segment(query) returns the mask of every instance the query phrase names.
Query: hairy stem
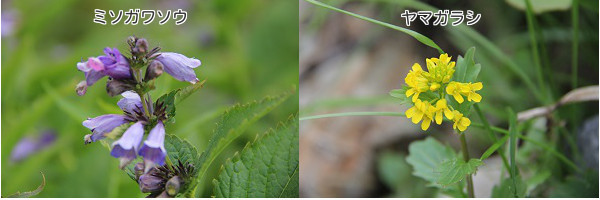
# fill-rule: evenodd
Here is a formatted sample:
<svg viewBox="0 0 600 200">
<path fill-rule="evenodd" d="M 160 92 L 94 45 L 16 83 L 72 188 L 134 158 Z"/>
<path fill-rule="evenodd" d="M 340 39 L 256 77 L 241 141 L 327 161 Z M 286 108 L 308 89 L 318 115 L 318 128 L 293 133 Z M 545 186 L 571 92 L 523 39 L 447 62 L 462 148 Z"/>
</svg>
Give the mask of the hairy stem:
<svg viewBox="0 0 600 200">
<path fill-rule="evenodd" d="M 460 136 L 461 148 L 465 162 L 468 162 L 469 160 L 469 154 L 466 140 L 465 135 L 463 132 L 459 132 Z M 467 183 L 467 187 L 468 197 L 470 198 L 474 198 L 473 184 L 472 175 L 470 174 L 466 176 Z"/>
</svg>

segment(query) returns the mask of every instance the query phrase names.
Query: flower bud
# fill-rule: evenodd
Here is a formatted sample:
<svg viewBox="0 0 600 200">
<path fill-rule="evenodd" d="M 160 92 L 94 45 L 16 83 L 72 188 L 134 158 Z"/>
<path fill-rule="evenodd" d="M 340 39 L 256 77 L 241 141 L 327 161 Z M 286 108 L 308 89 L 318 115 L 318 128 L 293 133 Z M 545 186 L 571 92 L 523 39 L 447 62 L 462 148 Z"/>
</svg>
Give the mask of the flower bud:
<svg viewBox="0 0 600 200">
<path fill-rule="evenodd" d="M 144 170 L 144 166 L 143 162 L 138 162 L 134 167 L 134 173 L 136 177 L 136 179 L 140 180 L 139 179 L 139 178 L 142 174 L 143 175 Z"/>
<path fill-rule="evenodd" d="M 108 82 L 107 80 L 106 90 L 109 96 L 113 97 L 122 93 L 126 91 L 132 90 L 135 88 L 134 84 L 130 83 L 128 83 L 125 81 L 109 78 Z"/>
<path fill-rule="evenodd" d="M 161 191 L 163 189 L 164 185 L 164 181 L 162 178 L 148 174 L 144 174 L 139 177 L 138 182 L 141 192 L 145 193 Z"/>
<path fill-rule="evenodd" d="M 78 83 L 76 87 L 76 91 L 79 97 L 80 96 L 81 96 L 85 94 L 87 90 L 87 83 L 86 81 L 82 81 Z"/>
<path fill-rule="evenodd" d="M 175 176 L 173 177 L 167 181 L 165 188 L 165 192 L 170 196 L 174 196 L 173 197 L 179 193 L 180 188 L 182 180 L 177 176 Z"/>
<path fill-rule="evenodd" d="M 134 46 L 136 43 L 137 38 L 134 36 L 129 36 L 127 40 L 127 42 L 131 47 L 135 47 Z"/>
<path fill-rule="evenodd" d="M 146 39 L 142 38 L 140 39 L 138 39 L 135 43 L 135 47 L 133 48 L 133 52 L 136 54 L 143 54 L 147 52 L 148 48 L 148 43 Z"/>
<path fill-rule="evenodd" d="M 163 73 L 164 69 L 164 68 L 163 64 L 159 61 L 153 61 L 147 69 L 146 72 L 144 80 L 146 81 L 154 79 L 158 77 Z"/>
</svg>

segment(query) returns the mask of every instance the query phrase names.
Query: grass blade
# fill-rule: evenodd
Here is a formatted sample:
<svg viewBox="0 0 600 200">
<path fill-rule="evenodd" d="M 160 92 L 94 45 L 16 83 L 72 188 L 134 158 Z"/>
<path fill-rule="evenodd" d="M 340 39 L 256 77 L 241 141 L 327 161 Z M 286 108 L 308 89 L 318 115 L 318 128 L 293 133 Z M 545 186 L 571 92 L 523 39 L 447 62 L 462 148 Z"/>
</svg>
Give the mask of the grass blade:
<svg viewBox="0 0 600 200">
<path fill-rule="evenodd" d="M 480 158 L 480 160 L 483 160 L 487 158 L 493 153 L 497 150 L 499 150 L 499 146 L 500 147 L 505 143 L 508 138 L 508 136 L 504 136 L 502 139 L 497 141 L 484 152 Z"/>
<path fill-rule="evenodd" d="M 490 138 L 494 144 L 498 143 L 498 141 L 494 132 L 491 128 L 491 127 L 488 121 L 485 116 L 480 109 L 478 104 L 474 104 L 474 108 L 483 124 L 484 127 L 487 131 Z M 501 157 L 504 165 L 508 173 L 509 171 L 510 173 L 510 168 L 508 164 L 508 161 L 504 153 L 504 150 L 501 148 L 498 149 L 499 154 Z M 484 159 L 482 155 L 482 160 Z M 504 143 L 503 141 L 502 144 Z"/>
<path fill-rule="evenodd" d="M 511 171 L 510 172 L 513 185 L 513 188 L 517 188 L 516 185 L 516 180 L 515 178 L 517 174 L 517 170 L 515 160 L 516 146 L 517 124 L 516 115 L 513 110 L 509 107 L 507 109 L 509 116 L 509 135 L 510 139 L 509 146 L 509 151 L 510 163 Z M 515 189 L 514 197 L 517 197 L 516 191 Z"/>
<path fill-rule="evenodd" d="M 542 94 L 546 96 L 544 99 L 547 103 L 550 99 L 547 98 L 548 93 L 545 83 L 544 85 L 543 74 L 538 47 L 537 39 L 536 34 L 536 23 L 533 15 L 533 9 L 530 0 L 525 0 L 526 6 L 526 14 L 529 36 L 530 34 L 530 39 L 533 57 L 534 62 L 536 69 L 536 73 L 537 77 L 538 85 L 542 93 Z"/>
<path fill-rule="evenodd" d="M 572 67 L 571 65 L 572 69 L 571 75 L 572 75 L 571 81 L 573 82 L 571 84 L 573 89 L 577 88 L 578 80 L 578 46 L 579 42 L 578 38 L 579 32 L 579 11 L 578 0 L 573 0 L 572 3 L 572 57 L 572 63 L 571 61 Z"/>
<path fill-rule="evenodd" d="M 369 22 L 396 30 L 400 31 L 407 34 L 411 36 L 420 42 L 430 47 L 437 49 L 440 54 L 443 54 L 444 52 L 434 41 L 427 37 L 419 33 L 412 30 L 400 27 L 384 22 L 380 21 L 360 15 L 347 11 L 331 6 L 315 0 L 304 0 L 315 5 L 342 13 L 361 19 Z"/>
</svg>

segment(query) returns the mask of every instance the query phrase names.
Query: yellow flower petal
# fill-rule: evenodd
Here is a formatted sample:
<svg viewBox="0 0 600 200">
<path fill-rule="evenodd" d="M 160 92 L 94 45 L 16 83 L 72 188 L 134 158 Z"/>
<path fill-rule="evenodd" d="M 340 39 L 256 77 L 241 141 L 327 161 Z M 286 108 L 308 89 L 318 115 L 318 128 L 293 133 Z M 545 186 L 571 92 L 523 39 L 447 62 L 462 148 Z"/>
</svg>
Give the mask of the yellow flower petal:
<svg viewBox="0 0 600 200">
<path fill-rule="evenodd" d="M 442 111 L 438 111 L 436 114 L 435 119 L 436 123 L 439 125 L 442 123 L 443 117 Z"/>
<path fill-rule="evenodd" d="M 471 89 L 475 91 L 480 90 L 484 87 L 483 86 L 481 82 L 477 82 L 477 83 L 472 84 Z"/>
<path fill-rule="evenodd" d="M 445 116 L 449 119 L 452 120 L 454 116 L 454 113 L 448 109 L 445 109 L 444 112 Z"/>
<path fill-rule="evenodd" d="M 478 94 L 474 92 L 470 92 L 468 97 L 469 101 L 480 102 L 482 98 L 481 95 Z"/>
<path fill-rule="evenodd" d="M 423 130 L 427 130 L 429 128 L 431 121 L 431 119 L 425 118 L 421 124 L 422 131 Z"/>
<path fill-rule="evenodd" d="M 459 94 L 453 94 L 453 96 L 455 99 L 459 104 L 464 102 L 464 98 Z"/>
</svg>

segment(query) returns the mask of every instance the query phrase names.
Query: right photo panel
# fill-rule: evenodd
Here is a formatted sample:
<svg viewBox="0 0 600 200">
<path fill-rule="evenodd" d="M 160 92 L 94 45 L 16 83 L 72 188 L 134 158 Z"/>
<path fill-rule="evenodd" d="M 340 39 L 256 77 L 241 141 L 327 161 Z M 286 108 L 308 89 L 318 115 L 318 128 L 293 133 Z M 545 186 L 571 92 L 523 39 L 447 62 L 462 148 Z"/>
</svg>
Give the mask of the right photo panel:
<svg viewBox="0 0 600 200">
<path fill-rule="evenodd" d="M 299 0 L 299 197 L 387 197 L 420 198 L 433 197 L 456 198 L 480 197 L 489 198 L 551 197 L 574 198 L 578 197 L 599 198 L 598 121 L 599 61 L 598 0 L 498 0 L 488 1 L 466 0 Z"/>
</svg>

